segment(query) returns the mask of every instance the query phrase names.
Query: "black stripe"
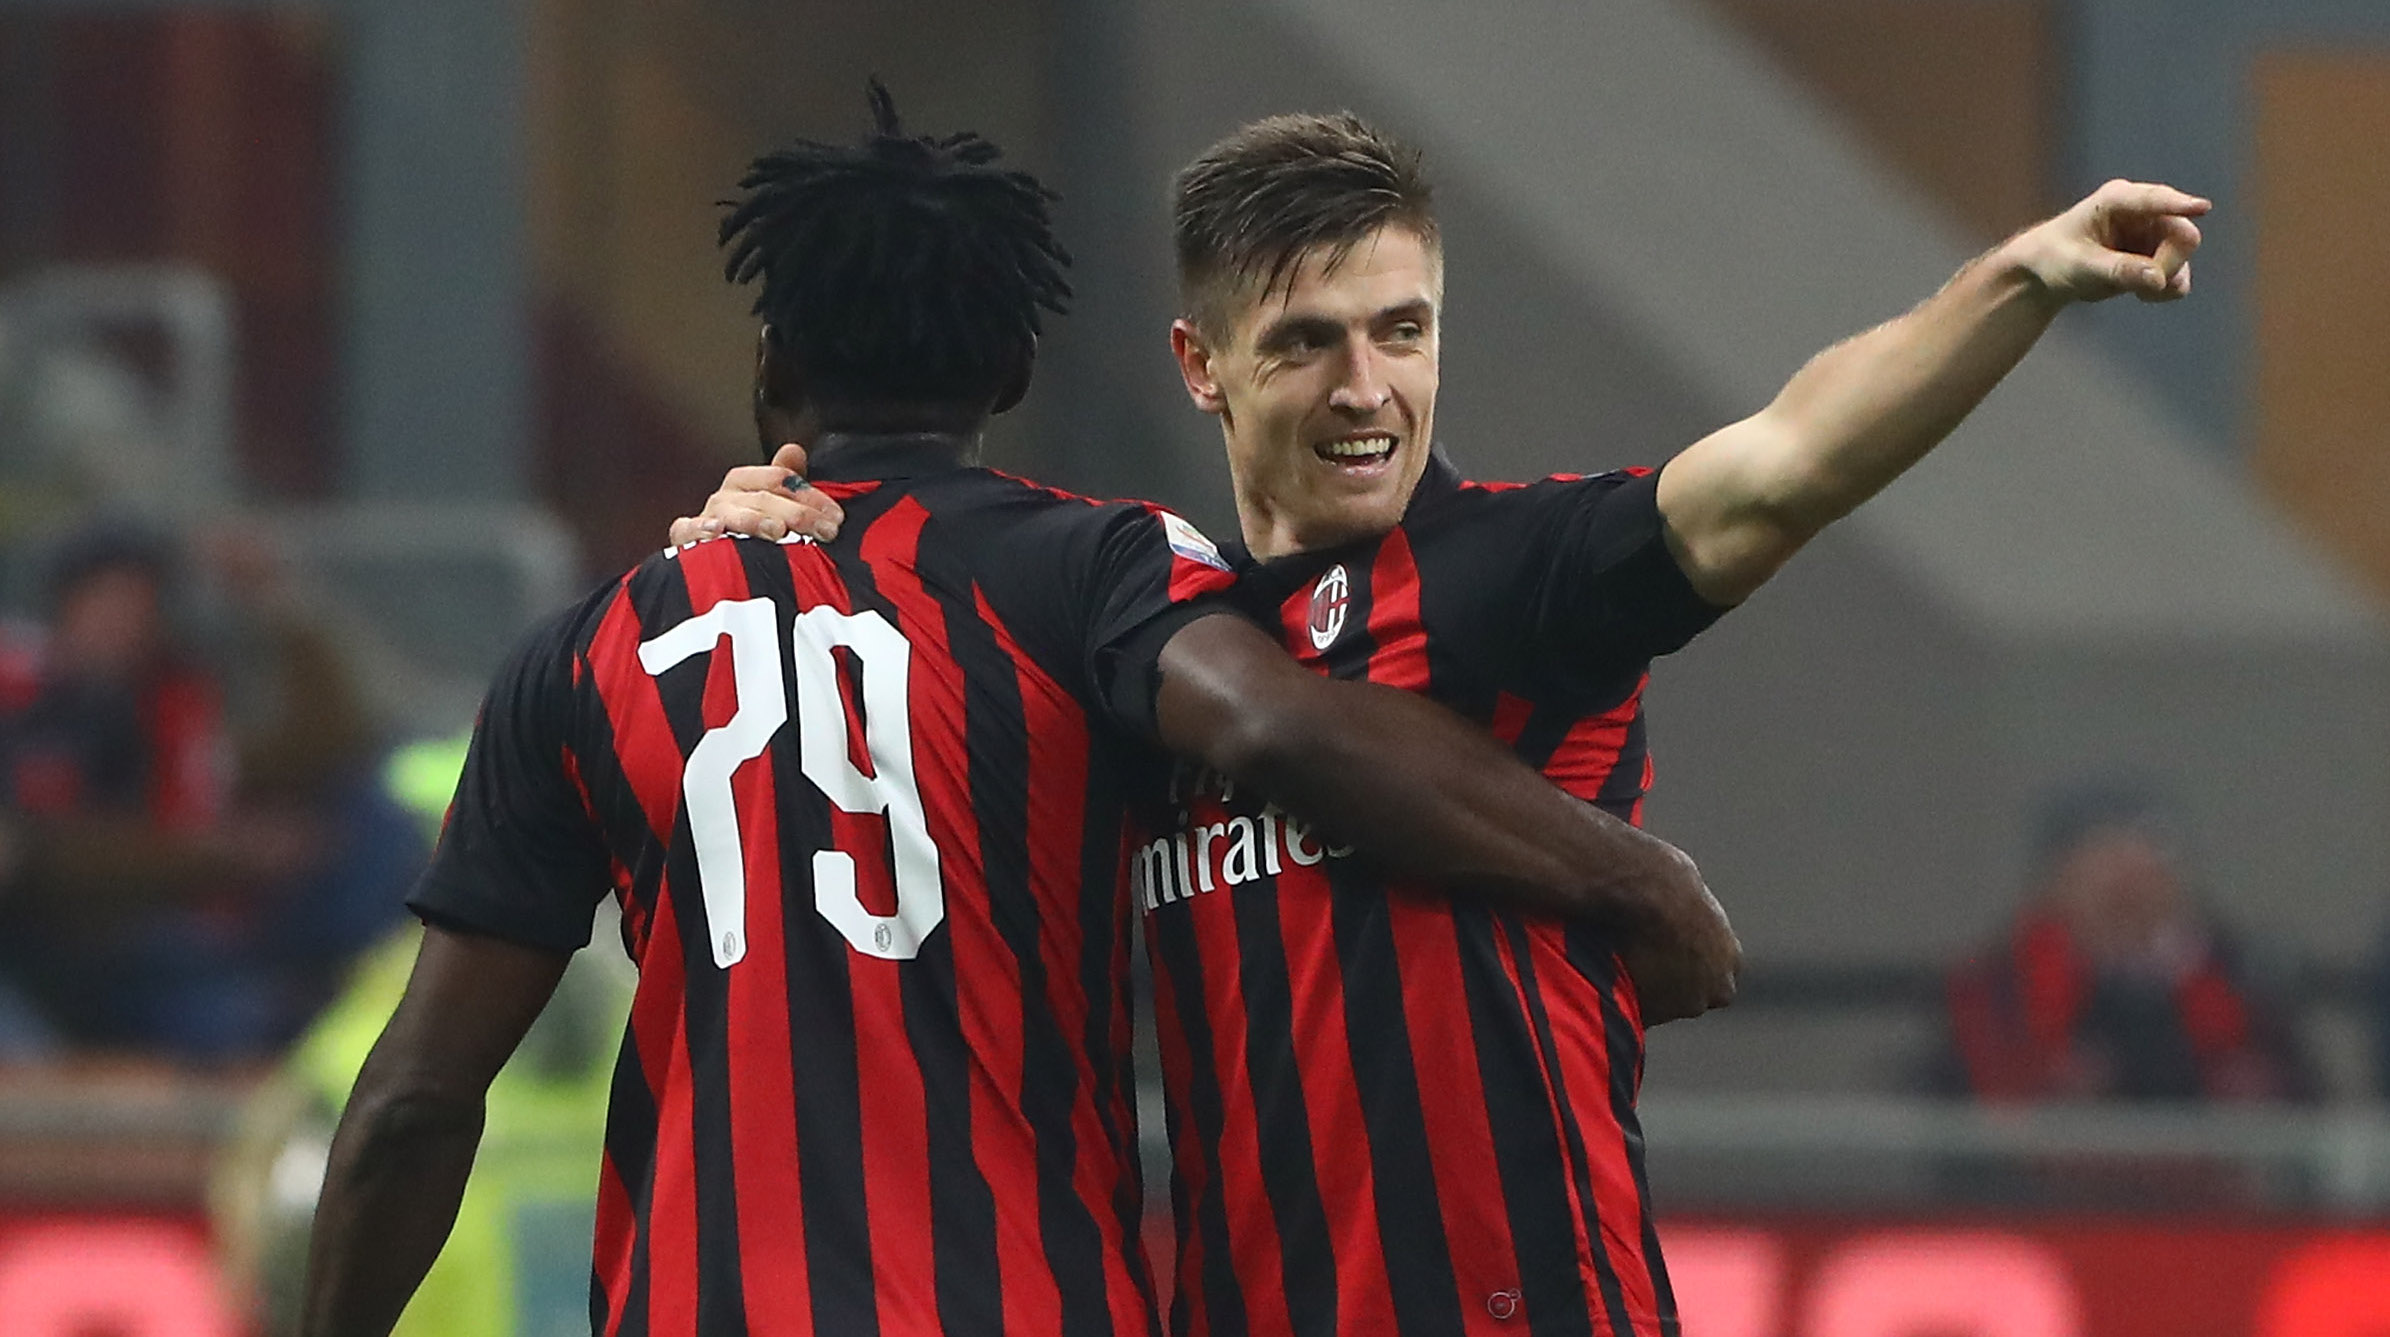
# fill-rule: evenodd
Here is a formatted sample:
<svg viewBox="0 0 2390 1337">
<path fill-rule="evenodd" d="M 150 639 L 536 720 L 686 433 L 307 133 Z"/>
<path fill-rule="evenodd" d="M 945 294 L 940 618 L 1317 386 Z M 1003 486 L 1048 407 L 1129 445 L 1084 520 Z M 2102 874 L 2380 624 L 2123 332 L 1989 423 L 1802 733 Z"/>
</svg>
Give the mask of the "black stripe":
<svg viewBox="0 0 2390 1337">
<path fill-rule="evenodd" d="M 1190 923 L 1182 930 L 1149 934 L 1149 948 L 1172 989 L 1188 1064 L 1187 1103 L 1204 1161 L 1205 1180 L 1199 1200 L 1189 1208 L 1174 1173 L 1174 1190 L 1182 1241 L 1191 1219 L 1202 1237 L 1202 1278 L 1195 1284 L 1182 1276 L 1176 1282 L 1181 1296 L 1172 1305 L 1171 1324 L 1173 1333 L 1187 1332 L 1190 1318 L 1184 1297 L 1191 1284 L 1202 1286 L 1209 1331 L 1215 1337 L 1244 1337 L 1248 1328 L 1241 1289 L 1234 1274 L 1227 1226 L 1218 1146 L 1223 1123 L 1222 1102 L 1205 999 L 1202 967 Z M 1172 1128 L 1173 1143 L 1187 1130 Z M 1155 989 L 1165 988 L 1165 980 L 1157 976 Z"/>
<path fill-rule="evenodd" d="M 727 972 L 714 964 L 706 935 L 683 934 L 682 939 L 688 982 L 685 1000 L 691 1067 L 697 1246 L 697 1329 L 709 1337 L 739 1337 L 748 1331 L 742 1276 L 730 1102 Z M 693 887 L 696 875 L 693 854 L 684 873 Z"/>
<path fill-rule="evenodd" d="M 1548 766 L 1570 730 L 1583 716 L 1571 709 L 1540 703 L 1535 703 L 1514 744 L 1514 753 L 1527 765 L 1540 771 Z"/>
<path fill-rule="evenodd" d="M 1618 754 L 1613 759 L 1612 766 L 1596 794 L 1595 804 L 1623 818 L 1631 813 L 1633 804 L 1644 795 L 1643 770 L 1648 746 L 1644 713 L 1638 700 L 1636 711 L 1628 723 Z"/>
<path fill-rule="evenodd" d="M 585 669 L 579 680 L 575 760 L 607 847 L 619 859 L 628 854 L 632 908 L 652 922 L 662 873 L 662 848 L 627 774 L 594 673 L 586 668 L 586 658 L 606 620 L 594 619 L 580 649 Z M 631 1219 L 631 1256 L 619 1331 L 622 1337 L 643 1337 L 648 1329 L 650 1250 L 658 1117 L 656 1094 L 648 1087 L 634 1029 L 626 1023 L 612 1077 L 604 1139 L 606 1152 L 622 1184 Z M 592 1266 L 593 1333 L 605 1334 L 604 1289 Z M 646 583 L 676 589 L 679 582 L 652 576 Z M 685 591 L 681 591 L 676 608 L 686 617 Z M 658 611 L 654 594 L 647 591 L 650 611 Z"/>
<path fill-rule="evenodd" d="M 958 972 L 966 967 L 956 956 L 954 927 L 946 922 L 924 942 L 917 957 L 896 969 L 905 1027 L 923 1090 L 931 1233 L 931 1274 L 941 1328 L 950 1333 L 1003 1330 L 1001 1275 L 996 1248 L 996 1209 L 993 1194 L 973 1154 L 974 1121 L 970 1089 L 973 1057 L 961 1030 Z M 1002 721 L 989 718 L 988 684 L 966 671 L 964 731 L 974 773 L 979 769 L 979 749 L 1001 747 Z M 895 607 L 882 605 L 892 625 L 903 625 Z M 850 580 L 862 610 L 862 580 Z M 945 611 L 950 636 L 956 619 L 950 606 Z M 914 673 L 935 672 L 933 667 L 915 666 Z M 916 654 L 928 648 L 916 639 Z M 980 830 L 983 851 L 988 833 Z"/>
<path fill-rule="evenodd" d="M 1478 1070 L 1519 1273 L 1516 1279 L 1532 1337 L 1591 1337 L 1592 1328 L 1575 1246 L 1571 1207 L 1565 1182 L 1552 1171 L 1564 1163 L 1550 1104 L 1550 1093 L 1535 1076 L 1539 1069 L 1531 1022 L 1519 1004 L 1496 944 L 1497 919 L 1482 907 L 1458 904 L 1454 910 L 1466 1004 L 1470 1010 Z"/>
<path fill-rule="evenodd" d="M 626 1287 L 620 1337 L 644 1337 L 648 1327 L 649 1225 L 653 1194 L 657 1109 L 637 1052 L 635 1033 L 626 1030 L 612 1078 L 605 1138 L 606 1152 L 621 1180 L 634 1222 L 629 1282 Z M 604 1337 L 602 1281 L 596 1278 L 593 1270 L 593 1334 Z"/>
<path fill-rule="evenodd" d="M 1637 1196 L 1636 1205 L 1643 1260 L 1654 1289 L 1663 1337 L 1678 1337 L 1679 1327 L 1676 1304 L 1663 1260 L 1647 1175 L 1645 1147 L 1636 1106 L 1645 1050 L 1632 1023 L 1617 1005 L 1612 991 L 1616 986 L 1616 957 L 1607 943 L 1589 929 L 1578 926 L 1571 929 L 1568 936 L 1569 959 L 1599 988 L 1609 1059 L 1611 1109 L 1620 1126 Z M 1618 1061 L 1630 1052 L 1635 1058 L 1631 1066 Z"/>
<path fill-rule="evenodd" d="M 1071 1119 L 1079 1094 L 1080 1064 L 1053 1008 L 1042 945 L 1045 934 L 1030 876 L 1028 732 L 1031 726 L 1021 694 L 1022 665 L 1013 660 L 979 612 L 960 555 L 940 543 L 924 555 L 925 584 L 946 608 L 950 648 L 973 690 L 966 735 L 971 765 L 971 788 L 993 923 L 1013 954 L 1020 982 L 1023 1028 L 1021 1108 L 1036 1140 L 1040 1222 L 1046 1260 L 1060 1292 L 1062 1331 L 1070 1337 L 1110 1337 L 1112 1326 L 1106 1295 L 1104 1236 L 1075 1185 L 1079 1150 Z M 1079 1051 L 1102 1056 L 1108 1048 Z"/>
<path fill-rule="evenodd" d="M 769 751 L 773 772 L 782 890 L 790 1053 L 800 1197 L 813 1327 L 818 1332 L 870 1336 L 878 1331 L 874 1256 L 867 1206 L 850 946 L 816 910 L 811 864 L 814 853 L 831 847 L 830 803 L 803 774 L 793 717 Z M 786 556 L 773 545 L 759 545 L 773 560 L 749 564 L 750 588 L 795 611 L 799 606 Z M 850 557 L 836 564 L 856 606 L 864 606 L 857 582 L 869 587 L 867 570 Z M 858 544 L 869 523 L 850 507 L 844 533 Z M 794 678 L 784 639 L 783 672 Z"/>
<path fill-rule="evenodd" d="M 1517 922 L 1505 918 L 1502 927 L 1511 946 L 1537 1047 L 1541 1050 L 1551 1092 L 1552 1108 L 1558 1113 L 1566 1151 L 1566 1165 L 1582 1205 L 1582 1219 L 1605 1310 L 1615 1333 L 1632 1333 L 1617 1273 L 1601 1230 L 1583 1134 L 1560 1067 L 1557 1048 L 1531 958 L 1527 932 Z"/>
<path fill-rule="evenodd" d="M 915 959 L 898 968 L 905 1027 L 919 1073 L 925 1105 L 933 1280 L 941 1329 L 947 1333 L 998 1332 L 1003 1328 L 1002 1296 L 995 1247 L 994 1197 L 972 1154 L 972 1114 L 969 1085 L 972 1056 L 960 1032 L 953 933 L 949 927 L 930 936 Z"/>
<path fill-rule="evenodd" d="M 1150 1337 L 1159 1337 L 1156 1285 L 1142 1241 L 1144 1204 L 1136 1105 L 1135 1059 L 1128 1053 L 1115 1054 L 1114 1025 L 1134 1014 L 1127 958 L 1121 940 L 1134 922 L 1122 878 L 1121 855 L 1127 811 L 1123 797 L 1131 793 L 1156 794 L 1164 781 L 1163 764 L 1145 753 L 1125 754 L 1098 735 L 1091 748 L 1085 798 L 1080 865 L 1080 986 L 1089 1006 L 1081 1039 L 1084 1053 L 1101 1056 L 1094 1064 L 1092 1099 L 1115 1162 L 1124 1166 L 1112 1205 L 1131 1280 L 1147 1313 Z M 1185 1229 L 1184 1206 L 1174 1197 L 1174 1219 Z"/>
<path fill-rule="evenodd" d="M 697 1327 L 709 1336 L 742 1337 L 747 1329 L 740 1265 L 729 1089 L 727 974 L 713 962 L 711 943 L 715 929 L 708 920 L 684 805 L 668 845 L 667 876 L 683 959 L 683 1022 L 690 1067 L 697 1271 Z M 692 656 L 656 679 L 657 693 L 684 760 L 705 732 L 704 698 L 709 677 L 728 668 L 710 654 Z M 648 591 L 658 616 L 650 621 L 642 607 L 642 633 L 663 632 L 686 618 L 695 601 L 686 586 L 684 565 L 670 563 L 677 578 L 655 581 Z"/>
<path fill-rule="evenodd" d="M 1339 1307 L 1335 1261 L 1317 1178 L 1310 1123 L 1293 1042 L 1293 1007 L 1274 877 L 1264 871 L 1255 882 L 1223 890 L 1232 898 L 1238 942 L 1240 991 L 1246 1014 L 1246 1065 L 1254 1102 L 1262 1181 L 1274 1215 L 1286 1281 L 1285 1294 L 1292 1330 L 1298 1334 L 1336 1333 Z"/>
<path fill-rule="evenodd" d="M 1408 1337 L 1464 1331 L 1457 1285 L 1442 1225 L 1387 902 L 1381 889 L 1365 873 L 1331 864 L 1329 878 L 1334 895 L 1331 914 L 1343 984 L 1346 1029 L 1360 1109 L 1369 1138 L 1378 1232 L 1384 1251 L 1398 1331 Z"/>
</svg>

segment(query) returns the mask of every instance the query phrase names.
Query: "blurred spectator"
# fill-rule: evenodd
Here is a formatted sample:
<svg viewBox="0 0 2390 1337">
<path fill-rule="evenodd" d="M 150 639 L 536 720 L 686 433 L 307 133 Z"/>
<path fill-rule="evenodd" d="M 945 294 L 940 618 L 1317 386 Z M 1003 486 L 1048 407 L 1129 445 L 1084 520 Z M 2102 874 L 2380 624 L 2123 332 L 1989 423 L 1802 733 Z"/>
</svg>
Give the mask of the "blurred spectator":
<svg viewBox="0 0 2390 1337">
<path fill-rule="evenodd" d="M 167 615 L 179 592 L 172 550 L 152 538 L 93 529 L 66 541 L 49 567 L 42 628 L 10 634 L 0 657 L 0 982 L 0 1053 L 17 1057 L 74 1048 L 137 1049 L 195 1061 L 258 1056 L 289 1040 L 328 992 L 343 960 L 387 924 L 419 852 L 419 835 L 379 793 L 371 737 L 330 649 L 273 606 L 260 571 L 232 568 L 235 601 L 258 626 L 242 640 L 279 697 L 241 748 L 226 720 L 223 678 L 200 669 Z M 236 752 L 246 754 L 250 774 L 236 788 Z"/>
<path fill-rule="evenodd" d="M 2050 806 L 2041 831 L 2038 886 L 2001 941 L 1961 963 L 1948 980 L 1953 1067 L 1962 1088 L 1983 1100 L 2087 1099 L 2248 1101 L 2313 1099 L 2317 1083 L 2284 1013 L 2249 971 L 2234 944 L 2188 892 L 2165 810 L 2142 791 L 2098 787 L 2068 794 Z"/>
<path fill-rule="evenodd" d="M 2385 931 L 2372 970 L 2371 993 L 2373 1032 L 2377 1094 L 2390 1101 L 2390 931 Z"/>
</svg>

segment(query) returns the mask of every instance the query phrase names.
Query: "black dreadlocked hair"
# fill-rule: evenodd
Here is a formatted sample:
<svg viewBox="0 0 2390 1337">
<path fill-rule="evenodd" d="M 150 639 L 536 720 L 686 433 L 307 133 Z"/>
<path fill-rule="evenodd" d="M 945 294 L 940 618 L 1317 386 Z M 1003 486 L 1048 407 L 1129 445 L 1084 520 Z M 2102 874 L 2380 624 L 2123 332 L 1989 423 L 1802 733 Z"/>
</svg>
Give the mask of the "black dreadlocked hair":
<svg viewBox="0 0 2390 1337">
<path fill-rule="evenodd" d="M 743 198 L 726 201 L 718 242 L 728 251 L 724 276 L 735 285 L 762 280 L 753 308 L 820 397 L 836 401 L 968 403 L 1001 395 L 1033 358 L 1043 311 L 1063 315 L 1071 290 L 1063 275 L 1071 259 L 1051 233 L 1047 205 L 1058 197 L 1027 173 L 994 167 L 1002 150 L 973 131 L 937 137 L 904 135 L 888 90 L 874 77 L 866 90 L 875 128 L 858 146 L 836 146 L 803 141 L 755 160 L 740 183 Z"/>
</svg>

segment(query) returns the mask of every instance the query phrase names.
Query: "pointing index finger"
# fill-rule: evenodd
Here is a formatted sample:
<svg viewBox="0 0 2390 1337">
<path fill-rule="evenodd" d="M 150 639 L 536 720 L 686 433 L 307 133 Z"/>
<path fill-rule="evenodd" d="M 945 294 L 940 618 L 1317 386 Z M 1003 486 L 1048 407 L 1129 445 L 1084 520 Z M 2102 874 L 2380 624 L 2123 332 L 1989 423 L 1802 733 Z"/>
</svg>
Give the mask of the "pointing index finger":
<svg viewBox="0 0 2390 1337">
<path fill-rule="evenodd" d="M 2212 201 L 2162 183 L 2116 182 L 2112 203 L 2116 207 L 2144 213 L 2199 217 L 2213 209 Z"/>
</svg>

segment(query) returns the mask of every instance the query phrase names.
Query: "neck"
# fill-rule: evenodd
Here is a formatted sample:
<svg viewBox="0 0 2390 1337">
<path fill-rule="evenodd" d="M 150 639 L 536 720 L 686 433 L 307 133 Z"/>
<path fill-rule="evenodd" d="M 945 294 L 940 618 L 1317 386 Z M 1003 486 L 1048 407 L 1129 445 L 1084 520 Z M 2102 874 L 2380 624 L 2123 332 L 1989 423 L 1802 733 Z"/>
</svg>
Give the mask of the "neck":
<svg viewBox="0 0 2390 1337">
<path fill-rule="evenodd" d="M 965 462 L 977 459 L 982 439 L 978 432 L 916 427 L 912 428 L 840 426 L 822 428 L 799 440 L 806 445 L 809 460 L 819 462 L 893 443 L 946 450 Z"/>
<path fill-rule="evenodd" d="M 1249 493 L 1239 485 L 1236 495 L 1240 531 L 1248 552 L 1256 559 L 1265 561 L 1300 553 L 1308 547 L 1296 530 L 1270 507 L 1265 499 Z"/>
</svg>

